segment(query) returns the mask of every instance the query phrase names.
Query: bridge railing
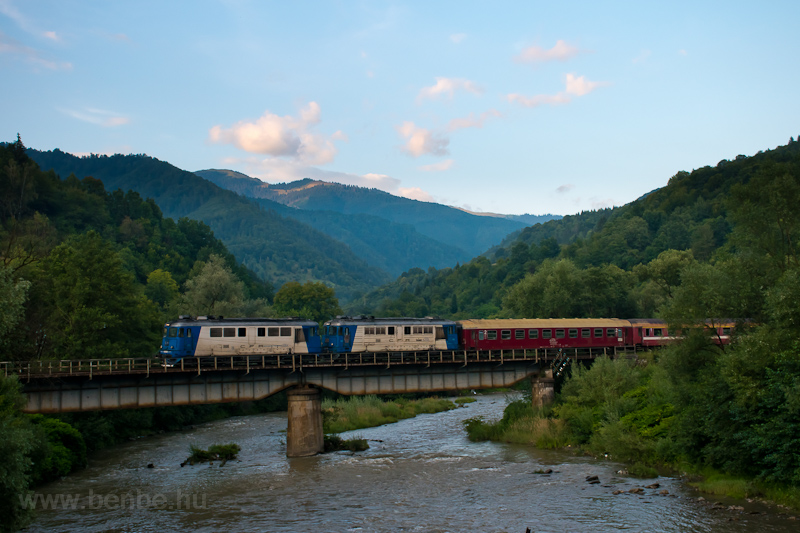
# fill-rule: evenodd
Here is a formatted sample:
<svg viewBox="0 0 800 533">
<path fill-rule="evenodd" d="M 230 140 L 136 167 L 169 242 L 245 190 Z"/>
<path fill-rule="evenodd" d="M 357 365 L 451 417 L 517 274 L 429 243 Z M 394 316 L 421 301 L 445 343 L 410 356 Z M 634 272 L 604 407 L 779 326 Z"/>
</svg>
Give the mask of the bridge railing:
<svg viewBox="0 0 800 533">
<path fill-rule="evenodd" d="M 284 369 L 290 371 L 301 371 L 305 368 L 374 366 L 458 364 L 463 366 L 479 363 L 491 363 L 502 364 L 507 361 L 528 361 L 532 363 L 549 363 L 565 355 L 577 359 L 591 359 L 603 355 L 619 355 L 623 350 L 597 348 L 561 349 L 469 351 L 465 350 L 443 351 L 389 352 L 332 354 L 274 354 L 252 355 L 225 355 L 183 358 L 179 360 L 166 361 L 158 358 L 130 358 L 71 360 L 49 360 L 0 362 L 0 373 L 6 376 L 16 375 L 21 379 L 59 378 L 73 376 L 118 375 L 159 374 L 175 372 L 197 372 L 240 370 L 246 372 L 261 369 Z"/>
</svg>

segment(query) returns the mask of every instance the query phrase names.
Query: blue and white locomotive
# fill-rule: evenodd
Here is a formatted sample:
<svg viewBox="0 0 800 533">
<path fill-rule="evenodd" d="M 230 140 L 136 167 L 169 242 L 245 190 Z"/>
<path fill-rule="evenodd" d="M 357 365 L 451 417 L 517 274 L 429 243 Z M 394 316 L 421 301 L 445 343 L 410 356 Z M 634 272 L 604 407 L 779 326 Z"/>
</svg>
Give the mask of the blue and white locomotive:
<svg viewBox="0 0 800 533">
<path fill-rule="evenodd" d="M 458 349 L 458 334 L 456 322 L 429 317 L 423 318 L 379 318 L 362 316 L 360 317 L 341 317 L 325 322 L 322 329 L 322 351 L 328 353 L 390 352 L 399 351 L 433 351 Z"/>
<path fill-rule="evenodd" d="M 185 357 L 222 355 L 296 354 L 318 353 L 322 350 L 318 325 L 315 321 L 296 318 L 216 318 L 212 316 L 202 316 L 194 318 L 182 315 L 178 320 L 165 325 L 159 356 L 169 363 L 173 363 Z"/>
</svg>

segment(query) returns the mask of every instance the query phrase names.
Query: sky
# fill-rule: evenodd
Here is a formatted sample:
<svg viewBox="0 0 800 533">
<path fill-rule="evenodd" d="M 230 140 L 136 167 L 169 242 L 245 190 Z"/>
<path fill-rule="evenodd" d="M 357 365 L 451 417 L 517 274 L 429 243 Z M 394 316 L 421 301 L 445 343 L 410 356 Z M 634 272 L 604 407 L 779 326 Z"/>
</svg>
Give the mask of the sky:
<svg viewBox="0 0 800 533">
<path fill-rule="evenodd" d="M 299 1 L 0 0 L 0 140 L 13 142 L 19 132 L 25 146 L 42 150 L 60 149 L 75 154 L 147 154 L 186 170 L 230 169 L 273 183 L 309 178 L 378 188 L 397 195 L 483 212 L 515 214 L 567 214 L 621 205 L 665 184 L 674 174 L 777 147 L 800 135 L 799 1 L 544 2 L 536 1 Z"/>
</svg>

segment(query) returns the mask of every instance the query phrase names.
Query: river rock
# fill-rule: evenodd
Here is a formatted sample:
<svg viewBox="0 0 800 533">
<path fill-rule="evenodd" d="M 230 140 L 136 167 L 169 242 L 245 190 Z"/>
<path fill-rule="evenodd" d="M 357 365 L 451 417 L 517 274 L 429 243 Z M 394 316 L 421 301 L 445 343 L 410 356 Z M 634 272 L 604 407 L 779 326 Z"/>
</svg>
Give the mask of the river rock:
<svg viewBox="0 0 800 533">
<path fill-rule="evenodd" d="M 644 489 L 639 487 L 637 487 L 630 489 L 629 492 L 635 494 L 640 494 L 644 493 Z"/>
<path fill-rule="evenodd" d="M 656 489 L 660 487 L 660 484 L 658 483 L 654 483 L 652 484 L 647 486 L 644 488 L 651 489 Z"/>
</svg>

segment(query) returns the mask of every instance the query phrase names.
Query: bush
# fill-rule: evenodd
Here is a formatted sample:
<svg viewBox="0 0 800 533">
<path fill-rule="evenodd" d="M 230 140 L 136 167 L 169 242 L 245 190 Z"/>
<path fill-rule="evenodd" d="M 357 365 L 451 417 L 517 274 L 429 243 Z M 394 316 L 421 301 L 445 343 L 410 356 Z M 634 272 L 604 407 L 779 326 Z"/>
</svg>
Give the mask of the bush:
<svg viewBox="0 0 800 533">
<path fill-rule="evenodd" d="M 193 445 L 190 446 L 191 453 L 186 462 L 191 465 L 204 462 L 219 460 L 226 462 L 226 461 L 236 459 L 238 454 L 242 448 L 237 444 L 231 443 L 224 445 L 211 445 L 208 450 L 204 450 Z"/>
</svg>

